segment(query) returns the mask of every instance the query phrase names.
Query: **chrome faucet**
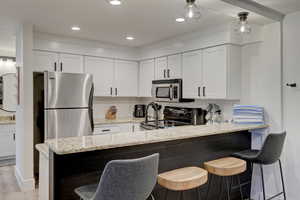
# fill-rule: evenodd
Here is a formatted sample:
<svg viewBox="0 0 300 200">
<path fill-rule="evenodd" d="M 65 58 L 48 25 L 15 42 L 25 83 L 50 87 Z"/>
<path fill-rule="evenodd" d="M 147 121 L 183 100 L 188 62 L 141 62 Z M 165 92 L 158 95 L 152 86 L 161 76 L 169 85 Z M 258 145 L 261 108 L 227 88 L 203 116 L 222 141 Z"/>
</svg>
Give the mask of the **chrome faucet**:
<svg viewBox="0 0 300 200">
<path fill-rule="evenodd" d="M 149 119 L 148 118 L 148 111 L 150 106 L 152 107 L 155 112 L 155 126 L 157 130 L 159 127 L 159 116 L 158 112 L 160 108 L 160 105 L 156 104 L 158 103 L 152 102 L 148 104 L 146 108 L 145 119 L 145 124 L 148 124 Z"/>
</svg>

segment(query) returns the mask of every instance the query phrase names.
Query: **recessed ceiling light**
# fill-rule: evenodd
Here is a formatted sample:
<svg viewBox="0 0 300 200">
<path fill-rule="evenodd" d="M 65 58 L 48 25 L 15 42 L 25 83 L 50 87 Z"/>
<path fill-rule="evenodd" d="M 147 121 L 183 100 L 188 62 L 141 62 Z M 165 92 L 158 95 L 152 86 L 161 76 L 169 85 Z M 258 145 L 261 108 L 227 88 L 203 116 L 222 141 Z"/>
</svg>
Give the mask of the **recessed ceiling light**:
<svg viewBox="0 0 300 200">
<path fill-rule="evenodd" d="M 122 4 L 121 0 L 109 0 L 109 2 L 110 4 L 115 6 L 120 5 Z"/>
<path fill-rule="evenodd" d="M 129 40 L 134 40 L 135 38 L 131 36 L 127 36 L 126 39 Z"/>
<path fill-rule="evenodd" d="M 73 26 L 70 28 L 74 31 L 79 31 L 80 29 L 80 27 L 78 26 Z"/>
<path fill-rule="evenodd" d="M 180 22 L 185 22 L 185 19 L 181 17 L 180 18 L 176 18 L 176 22 L 182 23 Z"/>
</svg>

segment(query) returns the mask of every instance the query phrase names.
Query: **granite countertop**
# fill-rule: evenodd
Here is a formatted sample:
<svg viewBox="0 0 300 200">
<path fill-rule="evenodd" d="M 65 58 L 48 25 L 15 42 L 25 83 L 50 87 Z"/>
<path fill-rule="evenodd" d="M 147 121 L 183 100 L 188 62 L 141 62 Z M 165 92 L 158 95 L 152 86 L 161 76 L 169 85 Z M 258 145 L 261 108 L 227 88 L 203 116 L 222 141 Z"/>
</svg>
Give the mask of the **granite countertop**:
<svg viewBox="0 0 300 200">
<path fill-rule="evenodd" d="M 144 121 L 146 119 L 144 118 L 119 118 L 114 120 L 100 119 L 96 119 L 98 118 L 94 119 L 94 124 L 97 125 L 115 124 L 126 123 L 140 123 Z"/>
<path fill-rule="evenodd" d="M 153 130 L 149 131 L 143 131 L 132 133 L 123 133 L 102 135 L 86 136 L 65 138 L 48 140 L 46 143 L 37 145 L 37 149 L 42 152 L 48 153 L 44 150 L 49 148 L 55 153 L 60 155 L 76 153 L 97 150 L 101 150 L 122 147 L 146 144 L 162 142 L 206 136 L 212 135 L 223 134 L 242 131 L 250 130 L 267 128 L 269 125 L 239 125 L 227 123 L 223 123 L 225 124 L 208 125 L 175 127 L 166 129 Z"/>
</svg>

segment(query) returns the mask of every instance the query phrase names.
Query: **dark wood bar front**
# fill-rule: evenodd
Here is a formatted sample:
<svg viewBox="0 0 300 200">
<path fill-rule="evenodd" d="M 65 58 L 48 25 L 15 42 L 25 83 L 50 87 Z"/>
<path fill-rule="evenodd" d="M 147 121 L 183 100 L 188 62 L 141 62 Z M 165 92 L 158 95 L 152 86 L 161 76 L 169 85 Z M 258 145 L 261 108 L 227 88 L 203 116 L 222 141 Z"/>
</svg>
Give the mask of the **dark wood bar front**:
<svg viewBox="0 0 300 200">
<path fill-rule="evenodd" d="M 228 156 L 235 152 L 251 148 L 251 133 L 245 131 L 231 133 L 214 135 L 163 142 L 108 149 L 61 155 L 56 154 L 50 150 L 50 157 L 49 161 L 50 167 L 50 200 L 72 200 L 79 199 L 74 192 L 74 188 L 84 185 L 98 183 L 103 169 L 109 161 L 119 159 L 131 159 L 146 156 L 155 153 L 160 153 L 159 173 L 179 168 L 190 166 L 198 166 L 203 167 L 204 162 Z M 220 180 L 216 176 L 213 183 L 209 200 L 214 200 L 218 198 L 221 184 Z M 157 185 L 154 190 L 154 195 L 157 200 L 163 200 L 165 190 Z M 185 200 L 197 200 L 196 191 L 187 191 L 184 196 Z M 242 183 L 250 182 L 251 177 L 251 173 L 249 169 L 241 175 Z M 244 198 L 250 197 L 250 185 L 246 184 L 243 188 Z M 239 190 L 232 190 L 232 199 L 236 199 L 240 198 Z M 177 199 L 178 192 L 169 192 L 169 199 Z M 201 188 L 202 197 L 206 197 L 207 184 Z"/>
</svg>

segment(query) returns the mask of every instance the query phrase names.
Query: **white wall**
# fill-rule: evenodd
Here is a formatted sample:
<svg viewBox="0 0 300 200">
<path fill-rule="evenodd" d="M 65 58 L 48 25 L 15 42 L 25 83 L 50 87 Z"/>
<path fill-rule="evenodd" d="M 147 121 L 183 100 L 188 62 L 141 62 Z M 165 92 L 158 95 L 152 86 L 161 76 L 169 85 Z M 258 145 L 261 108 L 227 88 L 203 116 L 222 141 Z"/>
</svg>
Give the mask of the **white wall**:
<svg viewBox="0 0 300 200">
<path fill-rule="evenodd" d="M 33 108 L 33 79 L 32 75 L 33 57 L 32 49 L 33 49 L 33 25 L 21 25 L 18 30 L 17 35 L 17 44 L 16 60 L 17 66 L 20 66 L 20 105 L 17 106 L 16 119 L 16 167 L 15 169 L 18 182 L 22 190 L 33 190 L 35 185 L 33 175 Z"/>
<path fill-rule="evenodd" d="M 300 163 L 299 157 L 300 147 L 300 125 L 299 121 L 300 105 L 300 91 L 299 87 L 300 83 L 300 41 L 299 37 L 300 33 L 300 12 L 295 13 L 287 16 L 284 21 L 284 78 L 284 83 L 296 83 L 298 84 L 297 88 L 284 87 L 284 106 L 285 116 L 284 114 L 285 127 L 287 131 L 287 139 L 285 147 L 284 159 L 284 166 L 286 177 L 288 195 L 288 199 L 293 200 L 299 199 L 300 171 L 299 173 Z"/>
<path fill-rule="evenodd" d="M 133 47 L 127 47 L 107 44 L 96 41 L 73 38 L 55 35 L 51 34 L 39 33 L 34 32 L 34 49 L 45 50 L 59 52 L 71 53 L 75 54 L 95 56 L 114 58 L 133 60 L 138 60 L 138 49 Z"/>
<path fill-rule="evenodd" d="M 270 127 L 270 132 L 277 132 L 281 130 L 281 92 L 280 87 L 281 85 L 280 80 L 281 74 L 280 65 L 281 61 L 280 52 L 280 23 L 273 23 L 262 28 L 263 42 L 253 43 L 242 46 L 242 95 L 241 104 L 254 104 L 264 106 L 266 113 L 266 120 Z"/>
<path fill-rule="evenodd" d="M 145 46 L 140 48 L 140 59 L 147 59 L 171 54 L 180 53 L 186 51 L 208 47 L 228 43 L 240 44 L 242 42 L 240 37 L 234 35 L 232 29 L 231 24 L 226 24 L 222 26 L 213 27 L 209 29 L 199 31 L 190 33 L 172 38 L 164 41 L 158 42 L 154 44 Z"/>
</svg>

